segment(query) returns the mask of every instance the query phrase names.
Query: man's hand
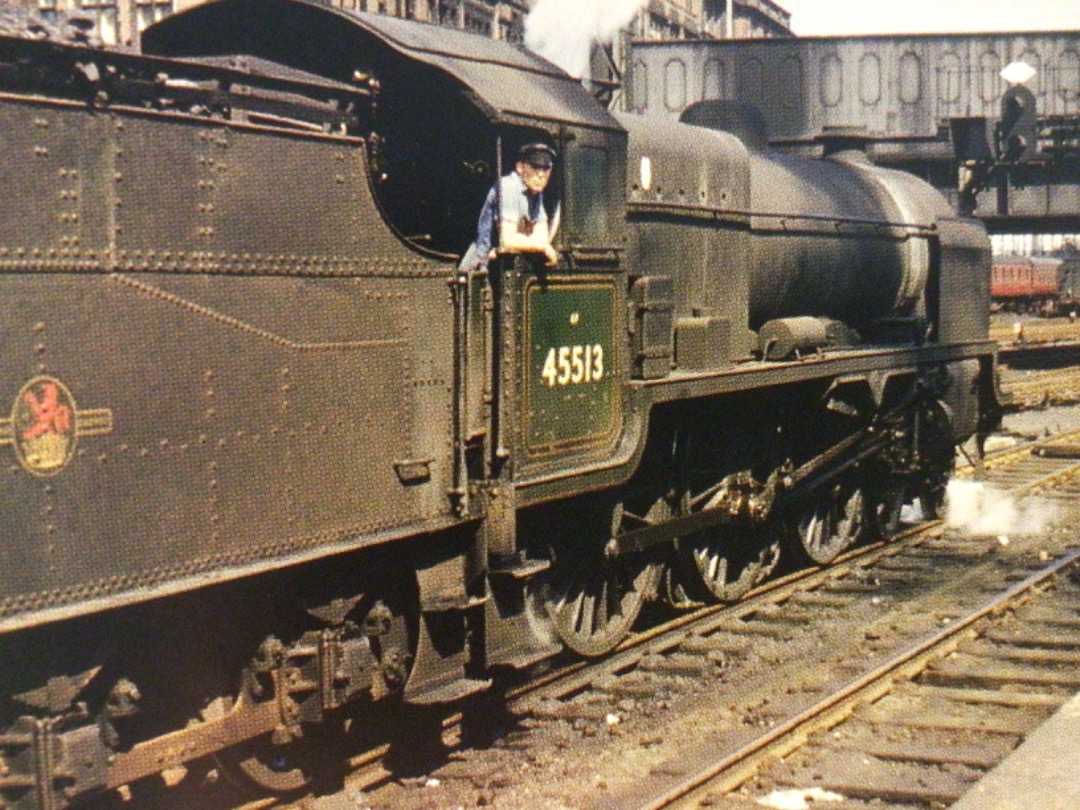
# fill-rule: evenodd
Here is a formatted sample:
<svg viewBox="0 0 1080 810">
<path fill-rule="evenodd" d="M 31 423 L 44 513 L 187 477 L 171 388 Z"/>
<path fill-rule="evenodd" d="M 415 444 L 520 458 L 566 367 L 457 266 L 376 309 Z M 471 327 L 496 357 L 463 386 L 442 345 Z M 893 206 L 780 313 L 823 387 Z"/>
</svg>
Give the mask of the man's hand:
<svg viewBox="0 0 1080 810">
<path fill-rule="evenodd" d="M 557 265 L 559 257 L 557 251 L 552 246 L 548 245 L 544 249 L 544 253 L 547 259 L 546 265 L 550 267 Z"/>
</svg>

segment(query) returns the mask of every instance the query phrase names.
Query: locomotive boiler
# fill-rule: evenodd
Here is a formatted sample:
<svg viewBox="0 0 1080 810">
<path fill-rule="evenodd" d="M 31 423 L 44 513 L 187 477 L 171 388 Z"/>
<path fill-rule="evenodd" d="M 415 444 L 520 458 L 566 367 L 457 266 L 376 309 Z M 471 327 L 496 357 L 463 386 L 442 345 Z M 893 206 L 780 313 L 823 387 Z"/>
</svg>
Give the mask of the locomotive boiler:
<svg viewBox="0 0 1080 810">
<path fill-rule="evenodd" d="M 9 478 L 0 495 L 0 797 L 7 808 L 61 808 L 193 781 L 192 771 L 226 771 L 266 792 L 307 791 L 328 753 L 376 703 L 446 704 L 487 688 L 500 669 L 523 669 L 560 654 L 604 655 L 624 639 L 650 599 L 681 606 L 737 599 L 773 571 L 782 552 L 825 565 L 854 543 L 895 533 L 903 504 L 918 499 L 927 515 L 940 507 L 956 444 L 987 433 L 997 416 L 988 315 L 989 241 L 977 222 L 956 217 L 927 185 L 847 152 L 817 161 L 773 155 L 736 106 L 706 103 L 676 124 L 609 112 L 555 66 L 512 46 L 454 31 L 297 0 L 217 0 L 171 17 L 145 32 L 142 55 L 35 36 L 0 36 L 0 128 L 5 140 L 0 228 L 0 399 L 11 408 L 0 429 Z M 557 267 L 505 251 L 479 271 L 458 269 L 486 192 L 523 143 L 549 142 L 560 156 L 549 194 L 561 203 Z"/>
</svg>

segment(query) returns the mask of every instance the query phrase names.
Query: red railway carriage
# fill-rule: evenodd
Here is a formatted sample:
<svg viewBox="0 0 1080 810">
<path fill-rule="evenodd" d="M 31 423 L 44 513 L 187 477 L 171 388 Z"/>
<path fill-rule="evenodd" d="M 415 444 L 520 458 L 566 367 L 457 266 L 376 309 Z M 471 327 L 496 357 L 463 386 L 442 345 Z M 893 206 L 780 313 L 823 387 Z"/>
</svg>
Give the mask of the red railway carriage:
<svg viewBox="0 0 1080 810">
<path fill-rule="evenodd" d="M 1040 312 L 1051 315 L 1058 309 L 1059 287 L 1059 270 L 1062 259 L 1047 257 L 1008 256 L 995 260 L 992 267 L 991 284 L 992 308 L 996 311 L 1003 310 L 1019 312 Z"/>
</svg>

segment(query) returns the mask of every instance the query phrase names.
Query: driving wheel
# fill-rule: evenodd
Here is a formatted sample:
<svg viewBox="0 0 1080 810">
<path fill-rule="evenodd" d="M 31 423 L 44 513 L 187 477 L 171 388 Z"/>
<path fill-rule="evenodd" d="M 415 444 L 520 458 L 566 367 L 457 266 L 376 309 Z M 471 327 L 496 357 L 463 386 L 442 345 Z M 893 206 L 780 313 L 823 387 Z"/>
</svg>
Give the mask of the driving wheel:
<svg viewBox="0 0 1080 810">
<path fill-rule="evenodd" d="M 638 554 L 609 557 L 603 552 L 607 541 L 622 524 L 622 505 L 613 509 L 610 535 L 601 537 L 578 533 L 568 538 L 561 538 L 551 544 L 552 565 L 545 597 L 546 608 L 558 637 L 572 650 L 586 656 L 598 656 L 613 650 L 626 636 L 646 601 L 654 595 L 662 567 Z"/>
<path fill-rule="evenodd" d="M 864 497 L 861 489 L 836 485 L 818 501 L 812 504 L 799 516 L 795 529 L 799 549 L 811 562 L 820 565 L 830 564 L 842 552 L 853 545 L 861 538 L 865 525 Z"/>
<path fill-rule="evenodd" d="M 687 539 L 679 548 L 683 563 L 682 567 L 689 579 L 688 590 L 692 593 L 702 593 L 706 601 L 728 602 L 738 600 L 772 573 L 780 559 L 780 543 L 766 527 L 736 531 L 715 529 L 706 531 Z"/>
</svg>

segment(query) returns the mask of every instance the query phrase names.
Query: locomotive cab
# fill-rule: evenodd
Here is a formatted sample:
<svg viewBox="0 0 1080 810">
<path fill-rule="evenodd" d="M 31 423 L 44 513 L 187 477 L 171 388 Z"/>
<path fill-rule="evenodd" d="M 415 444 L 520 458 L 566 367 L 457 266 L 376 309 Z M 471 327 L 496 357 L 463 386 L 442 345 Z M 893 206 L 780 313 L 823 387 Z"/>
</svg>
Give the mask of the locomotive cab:
<svg viewBox="0 0 1080 810">
<path fill-rule="evenodd" d="M 376 100 L 359 136 L 366 140 L 373 193 L 389 225 L 414 248 L 449 258 L 462 255 L 476 234 L 477 218 L 487 193 L 499 175 L 512 171 L 517 149 L 528 142 L 547 142 L 561 155 L 545 195 L 550 211 L 562 204 L 562 245 L 612 246 L 618 243 L 618 216 L 621 169 L 617 156 L 621 141 L 618 125 L 577 83 L 543 60 L 511 45 L 440 27 L 291 0 L 263 0 L 253 3 L 224 0 L 212 2 L 160 22 L 142 36 L 144 52 L 185 57 L 243 54 L 373 90 Z M 297 48 L 296 31 L 303 31 L 319 48 Z"/>
<path fill-rule="evenodd" d="M 499 280 L 491 285 L 486 273 L 471 279 L 458 304 L 464 311 L 458 323 L 462 400 L 457 403 L 465 478 L 485 477 L 502 464 L 495 457 L 514 456 L 514 476 L 563 467 L 568 457 L 587 463 L 611 458 L 623 434 L 624 330 L 618 324 L 625 311 L 626 283 L 621 277 L 625 244 L 625 130 L 580 84 L 548 62 L 511 45 L 444 28 L 293 0 L 217 0 L 163 21 L 144 34 L 144 49 L 155 54 L 184 57 L 242 53 L 343 82 L 363 82 L 377 94 L 365 138 L 373 196 L 390 228 L 413 250 L 448 262 L 448 278 L 476 236 L 480 208 L 497 178 L 513 170 L 518 148 L 539 140 L 559 152 L 545 199 L 550 215 L 559 207 L 561 223 L 554 242 L 561 255 L 558 267 L 544 268 L 536 256 L 506 254 L 486 270 L 499 269 Z M 480 304 L 488 292 L 498 298 L 493 319 L 484 314 Z M 296 31 L 306 31 L 319 48 L 296 48 Z M 525 325 L 523 334 L 512 331 L 519 316 Z"/>
</svg>

